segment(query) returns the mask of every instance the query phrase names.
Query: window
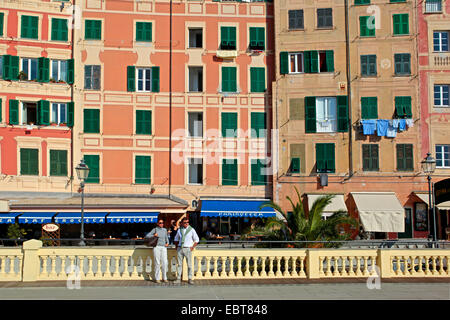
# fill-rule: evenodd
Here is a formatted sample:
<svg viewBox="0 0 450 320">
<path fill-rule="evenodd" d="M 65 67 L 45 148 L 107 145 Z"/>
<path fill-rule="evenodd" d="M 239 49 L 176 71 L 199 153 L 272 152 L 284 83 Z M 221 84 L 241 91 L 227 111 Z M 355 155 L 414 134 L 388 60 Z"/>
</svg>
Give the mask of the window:
<svg viewBox="0 0 450 320">
<path fill-rule="evenodd" d="M 135 159 L 135 184 L 150 184 L 151 182 L 151 157 L 149 156 L 136 156 Z"/>
<path fill-rule="evenodd" d="M 19 124 L 26 125 L 33 125 L 37 124 L 38 120 L 37 113 L 37 103 L 23 102 L 22 103 L 22 112 L 21 123 Z"/>
<path fill-rule="evenodd" d="M 189 48 L 201 48 L 203 47 L 202 43 L 203 37 L 203 29 L 199 28 L 190 28 L 189 31 Z"/>
<path fill-rule="evenodd" d="M 411 96 L 396 96 L 395 99 L 395 114 L 397 118 L 412 118 Z"/>
<path fill-rule="evenodd" d="M 102 21 L 100 20 L 86 20 L 85 23 L 85 39 L 88 40 L 101 40 L 102 32 Z"/>
<path fill-rule="evenodd" d="M 236 67 L 222 67 L 222 92 L 237 92 L 237 84 Z"/>
<path fill-rule="evenodd" d="M 361 58 L 361 76 L 376 76 L 377 74 L 376 55 L 361 55 L 360 60 Z"/>
<path fill-rule="evenodd" d="M 398 144 L 396 145 L 397 157 L 397 170 L 400 171 L 412 171 L 414 170 L 413 159 L 413 145 L 411 144 Z"/>
<path fill-rule="evenodd" d="M 303 71 L 303 53 L 289 53 L 289 73 L 302 73 Z"/>
<path fill-rule="evenodd" d="M 67 75 L 68 61 L 64 60 L 52 60 L 51 63 L 51 80 L 58 82 L 58 81 L 62 81 L 67 82 Z"/>
<path fill-rule="evenodd" d="M 436 167 L 441 168 L 450 168 L 450 145 L 437 145 L 435 146 L 436 156 Z"/>
<path fill-rule="evenodd" d="M 223 111 L 221 119 L 222 118 L 221 126 L 222 124 L 222 135 L 223 137 L 232 138 L 237 137 L 237 113 L 233 112 L 224 112 Z"/>
<path fill-rule="evenodd" d="M 370 4 L 370 0 L 355 0 L 355 5 L 363 5 Z"/>
<path fill-rule="evenodd" d="M 61 124 L 65 124 L 68 122 L 67 119 L 67 104 L 65 103 L 52 103 L 51 115 L 50 122 L 52 123 Z"/>
<path fill-rule="evenodd" d="M 203 67 L 199 66 L 201 67 L 188 67 L 189 69 L 189 91 L 192 92 L 202 92 L 203 90 Z"/>
<path fill-rule="evenodd" d="M 189 136 L 192 137 L 203 137 L 203 113 L 201 112 L 189 112 L 188 115 L 188 126 Z"/>
<path fill-rule="evenodd" d="M 50 150 L 50 176 L 66 176 L 68 175 L 67 164 L 67 151 L 65 150 Z"/>
<path fill-rule="evenodd" d="M 188 163 L 188 184 L 203 184 L 203 160 L 200 158 L 189 158 Z"/>
<path fill-rule="evenodd" d="M 262 138 L 266 137 L 266 113 L 262 112 L 252 112 L 251 115 L 251 138 Z"/>
<path fill-rule="evenodd" d="M 236 27 L 221 27 L 221 40 L 220 49 L 225 50 L 236 50 L 237 46 L 236 45 Z"/>
<path fill-rule="evenodd" d="M 85 68 L 85 84 L 84 88 L 86 89 L 95 90 L 100 90 L 100 88 L 101 66 L 97 65 L 86 65 Z"/>
<path fill-rule="evenodd" d="M 434 85 L 434 105 L 437 106 L 445 107 L 449 107 L 449 90 L 450 86 L 448 85 Z"/>
<path fill-rule="evenodd" d="M 292 158 L 291 159 L 290 166 L 288 171 L 291 173 L 300 173 L 300 158 L 294 157 Z"/>
<path fill-rule="evenodd" d="M 100 110 L 98 109 L 85 109 L 83 110 L 84 114 L 84 133 L 100 133 Z"/>
<path fill-rule="evenodd" d="M 449 32 L 447 31 L 434 31 L 433 34 L 433 50 L 436 52 L 448 52 L 449 50 Z"/>
<path fill-rule="evenodd" d="M 223 159 L 222 162 L 222 185 L 238 185 L 238 170 L 237 159 Z"/>
<path fill-rule="evenodd" d="M 289 29 L 291 30 L 300 29 L 304 29 L 304 21 L 303 10 L 290 10 L 288 11 L 289 19 Z"/>
<path fill-rule="evenodd" d="M 396 54 L 394 55 L 395 67 L 395 74 L 398 75 L 409 75 L 411 74 L 411 70 L 410 65 L 411 61 L 410 60 L 411 56 L 408 52 L 403 54 Z"/>
<path fill-rule="evenodd" d="M 160 73 L 160 69 L 158 66 L 145 68 L 140 68 L 133 66 L 127 66 L 127 91 L 132 92 L 136 91 L 141 92 L 159 92 L 160 86 L 160 79 L 159 77 Z"/>
<path fill-rule="evenodd" d="M 362 147 L 363 169 L 363 171 L 378 171 L 379 169 L 379 158 L 378 145 L 376 144 L 363 144 Z"/>
<path fill-rule="evenodd" d="M 348 131 L 348 101 L 347 96 L 339 96 L 335 97 L 305 97 L 305 133 L 328 132 L 344 132 Z"/>
<path fill-rule="evenodd" d="M 267 180 L 266 169 L 265 160 L 263 159 L 251 159 L 251 185 L 263 185 L 267 184 Z"/>
<path fill-rule="evenodd" d="M 4 24 L 4 14 L 2 11 L 0 14 L 0 36 L 3 36 Z"/>
<path fill-rule="evenodd" d="M 65 19 L 52 18 L 52 19 L 51 40 L 56 41 L 68 41 L 68 21 L 69 20 Z"/>
<path fill-rule="evenodd" d="M 425 7 L 425 13 L 429 13 L 442 12 L 442 0 L 426 0 Z"/>
<path fill-rule="evenodd" d="M 21 70 L 24 74 L 20 80 L 37 80 L 38 78 L 38 59 L 30 58 L 22 58 L 22 70 Z"/>
<path fill-rule="evenodd" d="M 324 9 L 317 9 L 317 16 L 318 20 L 317 27 L 320 28 L 331 28 L 333 25 L 332 13 L 332 9 L 330 8 L 326 8 Z"/>
<path fill-rule="evenodd" d="M 38 39 L 38 26 L 39 18 L 34 16 L 29 16 L 23 15 L 21 18 L 21 38 L 36 39 Z"/>
<path fill-rule="evenodd" d="M 152 133 L 152 112 L 148 110 L 136 110 L 136 134 L 140 134 L 151 135 Z"/>
<path fill-rule="evenodd" d="M 137 91 L 140 92 L 151 92 L 151 84 L 152 78 L 151 73 L 152 69 L 150 68 L 136 68 L 137 76 Z"/>
<path fill-rule="evenodd" d="M 364 119 L 378 119 L 377 104 L 377 97 L 361 97 L 361 118 Z"/>
<path fill-rule="evenodd" d="M 251 27 L 249 28 L 250 40 L 249 47 L 250 49 L 259 50 L 264 50 L 265 48 L 265 28 L 263 27 Z"/>
<path fill-rule="evenodd" d="M 394 14 L 393 17 L 393 34 L 396 35 L 405 35 L 409 34 L 409 15 L 407 14 Z"/>
<path fill-rule="evenodd" d="M 266 88 L 265 83 L 265 68 L 261 68 L 251 67 L 250 70 L 251 90 L 249 91 L 256 93 L 258 93 L 265 92 Z"/>
<path fill-rule="evenodd" d="M 143 42 L 151 42 L 152 40 L 152 23 L 150 22 L 136 22 L 136 41 Z"/>
<path fill-rule="evenodd" d="M 335 173 L 335 147 L 334 143 L 316 143 L 316 171 L 319 173 Z"/>
<path fill-rule="evenodd" d="M 39 160 L 38 156 L 39 152 L 38 149 L 34 149 L 22 148 L 20 150 L 20 174 L 23 175 L 39 175 Z"/>
<path fill-rule="evenodd" d="M 360 36 L 363 37 L 375 37 L 375 23 L 374 16 L 361 16 L 360 18 L 359 16 L 360 26 Z"/>
<path fill-rule="evenodd" d="M 84 160 L 85 164 L 90 168 L 88 178 L 84 181 L 87 183 L 99 183 L 100 181 L 100 176 L 99 159 L 99 155 L 84 155 Z"/>
</svg>

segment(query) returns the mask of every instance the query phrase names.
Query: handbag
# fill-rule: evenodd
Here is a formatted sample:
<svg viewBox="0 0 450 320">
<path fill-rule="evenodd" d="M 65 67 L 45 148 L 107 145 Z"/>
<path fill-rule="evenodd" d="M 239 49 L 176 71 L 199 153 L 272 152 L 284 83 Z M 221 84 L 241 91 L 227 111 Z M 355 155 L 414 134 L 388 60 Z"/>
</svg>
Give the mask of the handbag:
<svg viewBox="0 0 450 320">
<path fill-rule="evenodd" d="M 150 237 L 144 239 L 144 244 L 148 247 L 156 247 L 158 241 L 158 237 L 154 236 Z"/>
</svg>

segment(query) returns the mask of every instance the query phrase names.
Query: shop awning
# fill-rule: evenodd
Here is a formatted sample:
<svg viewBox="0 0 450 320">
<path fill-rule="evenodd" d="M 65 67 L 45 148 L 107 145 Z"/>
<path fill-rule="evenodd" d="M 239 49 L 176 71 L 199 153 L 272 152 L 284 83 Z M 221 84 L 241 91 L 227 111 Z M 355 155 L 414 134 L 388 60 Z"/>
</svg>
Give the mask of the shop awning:
<svg viewBox="0 0 450 320">
<path fill-rule="evenodd" d="M 404 223 L 404 209 L 403 207 L 397 198 L 394 192 L 351 192 L 356 204 L 358 210 L 360 221 L 361 221 L 365 231 L 370 232 L 404 232 L 405 228 Z"/>
<path fill-rule="evenodd" d="M 0 224 L 14 224 L 15 222 L 15 218 L 22 213 L 20 212 L 10 212 L 8 213 L 0 213 Z"/>
<path fill-rule="evenodd" d="M 257 200 L 201 200 L 201 216 L 210 217 L 258 217 L 262 218 L 269 217 L 275 217 L 276 215 L 275 210 L 272 208 L 266 207 L 259 209 L 261 205 L 269 201 Z"/>
<path fill-rule="evenodd" d="M 55 223 L 64 224 L 81 224 L 81 212 L 59 212 L 55 217 Z M 84 212 L 83 217 L 84 224 L 85 223 L 105 223 L 105 217 L 107 213 L 108 212 Z"/>
<path fill-rule="evenodd" d="M 424 193 L 414 192 L 414 194 L 418 197 L 425 203 L 428 205 L 429 203 L 429 197 L 428 193 Z M 436 205 L 436 207 L 440 209 L 441 210 L 450 210 L 450 201 L 447 201 Z"/>
<path fill-rule="evenodd" d="M 50 223 L 52 222 L 52 218 L 55 214 L 55 212 L 25 212 L 19 216 L 18 221 L 19 223 L 26 224 L 41 224 Z"/>
<path fill-rule="evenodd" d="M 159 212 L 111 212 L 107 217 L 107 222 L 110 223 L 156 223 L 158 218 Z"/>
<path fill-rule="evenodd" d="M 336 194 L 334 198 L 332 198 L 331 203 L 324 208 L 322 216 L 330 216 L 334 214 L 334 212 L 342 210 L 348 212 L 344 199 L 344 195 L 340 194 Z M 312 207 L 314 202 L 320 197 L 324 196 L 326 194 L 309 194 L 307 195 L 308 201 L 308 205 L 310 211 Z"/>
</svg>

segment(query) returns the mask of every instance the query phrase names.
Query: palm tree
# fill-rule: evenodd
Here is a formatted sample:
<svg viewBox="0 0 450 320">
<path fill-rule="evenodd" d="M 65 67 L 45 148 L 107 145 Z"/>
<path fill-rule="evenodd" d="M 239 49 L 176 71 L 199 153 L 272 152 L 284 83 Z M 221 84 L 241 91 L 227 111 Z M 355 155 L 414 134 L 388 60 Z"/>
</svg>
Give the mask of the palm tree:
<svg viewBox="0 0 450 320">
<path fill-rule="evenodd" d="M 291 204 L 293 213 L 289 215 L 281 209 L 279 205 L 272 201 L 270 203 L 262 205 L 261 208 L 266 207 L 271 207 L 280 213 L 285 219 L 274 217 L 268 218 L 265 225 L 248 230 L 243 238 L 256 235 L 263 236 L 264 240 L 283 241 L 326 241 L 330 243 L 313 243 L 307 244 L 299 243 L 295 243 L 293 247 L 337 247 L 341 244 L 335 241 L 350 240 L 350 233 L 340 234 L 339 227 L 343 225 L 350 225 L 358 227 L 358 222 L 343 210 L 337 211 L 325 220 L 322 219 L 322 213 L 327 205 L 330 204 L 335 195 L 325 195 L 315 200 L 307 216 L 304 211 L 303 204 L 298 189 L 295 188 L 298 198 L 298 202 L 294 203 L 288 195 L 286 198 Z"/>
</svg>

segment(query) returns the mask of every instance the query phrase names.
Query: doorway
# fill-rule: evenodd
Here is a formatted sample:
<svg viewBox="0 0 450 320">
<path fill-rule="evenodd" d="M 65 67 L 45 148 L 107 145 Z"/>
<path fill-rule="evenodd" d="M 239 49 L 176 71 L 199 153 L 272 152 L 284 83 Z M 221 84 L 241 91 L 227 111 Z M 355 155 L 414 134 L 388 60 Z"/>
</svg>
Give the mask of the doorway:
<svg viewBox="0 0 450 320">
<path fill-rule="evenodd" d="M 412 208 L 404 208 L 405 228 L 405 232 L 401 233 L 398 233 L 398 237 L 399 239 L 408 238 L 413 238 L 412 225 L 413 227 L 412 218 Z"/>
</svg>

